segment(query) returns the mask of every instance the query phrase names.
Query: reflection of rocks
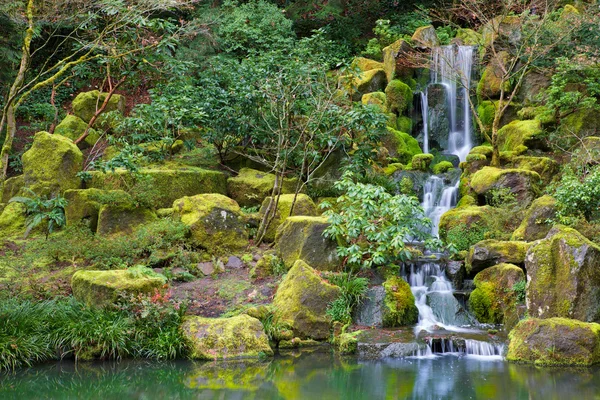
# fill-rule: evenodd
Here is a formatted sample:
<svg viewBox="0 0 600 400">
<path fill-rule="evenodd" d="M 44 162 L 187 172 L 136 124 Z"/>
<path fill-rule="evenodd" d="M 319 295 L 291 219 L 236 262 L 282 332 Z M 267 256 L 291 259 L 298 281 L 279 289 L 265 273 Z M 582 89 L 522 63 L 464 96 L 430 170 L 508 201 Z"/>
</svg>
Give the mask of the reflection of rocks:
<svg viewBox="0 0 600 400">
<path fill-rule="evenodd" d="M 183 381 L 186 387 L 193 389 L 208 389 L 217 390 L 221 389 L 251 391 L 257 390 L 265 381 L 267 377 L 267 373 L 271 363 L 269 362 L 254 361 L 252 362 L 216 362 L 198 363 L 196 368 L 189 374 L 185 377 Z"/>
</svg>

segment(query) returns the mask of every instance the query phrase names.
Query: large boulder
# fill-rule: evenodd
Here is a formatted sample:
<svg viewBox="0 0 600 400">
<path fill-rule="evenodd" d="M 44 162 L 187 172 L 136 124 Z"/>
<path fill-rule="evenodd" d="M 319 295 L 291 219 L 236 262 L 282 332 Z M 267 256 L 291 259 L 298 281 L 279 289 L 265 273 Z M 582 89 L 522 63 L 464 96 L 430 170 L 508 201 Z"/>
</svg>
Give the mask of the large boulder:
<svg viewBox="0 0 600 400">
<path fill-rule="evenodd" d="M 392 81 L 385 87 L 386 103 L 386 109 L 390 112 L 400 115 L 406 112 L 412 107 L 413 95 L 412 89 L 405 83 L 397 79 Z"/>
<path fill-rule="evenodd" d="M 381 91 L 385 88 L 386 82 L 386 76 L 383 69 L 374 69 L 372 70 L 362 71 L 357 76 L 352 79 L 344 78 L 347 81 L 345 85 L 348 91 L 351 95 L 353 101 L 360 101 L 362 96 L 367 93 Z"/>
<path fill-rule="evenodd" d="M 81 179 L 76 175 L 83 169 L 83 154 L 71 140 L 61 135 L 52 135 L 47 132 L 37 132 L 34 137 L 32 147 L 22 155 L 24 186 L 29 188 L 39 195 L 57 194 L 68 189 L 75 189 L 81 187 Z"/>
<path fill-rule="evenodd" d="M 508 361 L 523 363 L 530 363 L 543 366 L 590 366 L 600 362 L 600 324 L 583 322 L 564 318 L 553 318 L 545 319 L 529 318 L 521 321 L 510 333 L 507 357 Z"/>
<path fill-rule="evenodd" d="M 361 98 L 361 103 L 365 105 L 372 105 L 376 106 L 383 112 L 387 112 L 386 106 L 387 100 L 386 96 L 384 92 L 378 91 L 379 92 L 365 93 Z"/>
<path fill-rule="evenodd" d="M 401 65 L 400 61 L 404 60 L 407 54 L 413 51 L 411 45 L 407 43 L 404 39 L 399 39 L 399 40 L 386 47 L 382 50 L 383 54 L 383 61 L 385 74 L 388 82 L 390 82 L 397 77 L 403 77 L 406 75 L 411 73 L 410 69 Z"/>
<path fill-rule="evenodd" d="M 363 57 L 357 57 L 352 61 L 351 66 L 353 68 L 357 68 L 362 71 L 368 71 L 378 69 L 383 69 L 383 63 Z"/>
<path fill-rule="evenodd" d="M 458 28 L 457 31 L 455 40 L 461 45 L 470 46 L 476 46 L 481 44 L 483 39 L 481 34 L 471 29 L 467 28 Z"/>
<path fill-rule="evenodd" d="M 536 119 L 532 120 L 515 120 L 500 128 L 498 132 L 498 146 L 500 151 L 509 151 L 515 153 L 521 153 L 528 148 L 535 149 L 546 150 L 545 135 L 539 120 Z"/>
<path fill-rule="evenodd" d="M 477 274 L 474 279 L 475 289 L 471 294 L 469 298 L 469 308 L 480 323 L 504 324 L 508 324 L 507 330 L 518 321 L 518 314 L 517 310 L 518 300 L 518 293 L 512 289 L 516 284 L 525 280 L 525 275 L 522 269 L 516 265 L 503 263 L 493 266 L 482 271 Z"/>
<path fill-rule="evenodd" d="M 195 167 L 174 166 L 172 169 L 154 168 L 155 167 L 141 168 L 135 175 L 124 169 L 118 169 L 112 172 L 105 173 L 98 171 L 91 171 L 91 180 L 86 182 L 86 187 L 108 190 L 125 190 L 138 200 L 142 200 L 145 205 L 155 208 L 161 208 L 170 207 L 174 201 L 185 196 L 192 196 L 207 193 L 217 193 L 225 195 L 227 191 L 227 176 L 221 172 Z"/>
<path fill-rule="evenodd" d="M 68 114 L 56 127 L 54 133 L 60 135 L 64 136 L 74 141 L 78 139 L 83 134 L 87 128 L 88 124 L 80 118 L 72 114 Z M 100 136 L 96 130 L 90 129 L 86 138 L 78 146 L 83 149 L 94 146 Z"/>
<path fill-rule="evenodd" d="M 246 228 L 246 222 L 238 204 L 233 200 L 220 194 L 201 194 L 190 197 L 186 196 L 173 202 L 174 215 L 190 228 L 192 243 L 214 253 L 228 251 L 242 251 L 248 244 L 248 232 Z"/>
<path fill-rule="evenodd" d="M 600 131 L 600 111 L 593 109 L 581 109 L 560 120 L 559 130 L 562 136 L 570 138 L 573 145 L 579 144 L 579 139 L 581 139 L 592 135 L 597 136 Z"/>
<path fill-rule="evenodd" d="M 520 240 L 529 242 L 545 238 L 552 226 L 548 221 L 552 219 L 556 216 L 556 200 L 547 194 L 533 201 L 533 202 L 526 212 L 522 222 L 512 235 L 510 240 Z"/>
<path fill-rule="evenodd" d="M 281 194 L 277 203 L 277 209 L 273 218 L 265 234 L 264 240 L 270 242 L 275 240 L 278 228 L 283 224 L 285 220 L 291 216 L 317 216 L 319 213 L 315 204 L 309 196 L 305 194 L 299 193 L 297 196 L 293 194 Z M 267 210 L 271 197 L 269 196 L 264 200 L 260 209 L 259 213 L 261 220 L 267 211 Z M 294 204 L 294 208 L 292 209 L 292 204 Z M 290 210 L 292 210 L 291 215 Z"/>
<path fill-rule="evenodd" d="M 95 233 L 98 225 L 98 217 L 101 207 L 106 204 L 121 205 L 133 205 L 133 200 L 130 195 L 121 190 L 115 190 L 107 191 L 91 188 L 93 189 L 72 189 L 65 191 L 64 196 L 67 201 L 65 211 L 66 223 L 68 227 L 79 223 L 83 223 L 87 226 Z"/>
<path fill-rule="evenodd" d="M 17 202 L 7 203 L 0 213 L 0 238 L 23 236 L 26 230 L 26 221 L 27 217 L 26 212 L 26 208 L 24 204 Z"/>
<path fill-rule="evenodd" d="M 470 184 L 471 188 L 476 194 L 485 198 L 485 196 L 492 193 L 491 190 L 508 189 L 514 195 L 516 200 L 521 204 L 527 206 L 540 194 L 542 181 L 537 172 L 521 169 L 502 169 L 491 167 L 485 167 L 472 175 Z"/>
<path fill-rule="evenodd" d="M 330 335 L 331 318 L 326 314 L 328 305 L 338 298 L 342 292 L 338 287 L 330 284 L 321 278 L 316 271 L 303 261 L 297 260 L 289 271 L 279 286 L 272 303 L 275 309 L 275 316 L 283 323 L 287 323 L 291 328 L 295 336 L 301 338 L 309 338 L 317 340 L 327 339 Z"/>
<path fill-rule="evenodd" d="M 547 157 L 521 156 L 517 156 L 512 159 L 512 167 L 518 169 L 523 169 L 535 172 L 539 174 L 542 180 L 545 185 L 549 184 L 560 175 L 558 173 L 560 169 L 559 163 Z"/>
<path fill-rule="evenodd" d="M 87 124 L 102 105 L 107 97 L 107 93 L 101 93 L 97 90 L 79 93 L 72 102 L 72 107 L 74 115 L 80 118 Z M 116 111 L 125 112 L 125 98 L 122 96 L 117 94 L 113 94 L 110 99 L 104 111 L 105 112 Z"/>
<path fill-rule="evenodd" d="M 286 219 L 277 232 L 275 243 L 275 247 L 279 256 L 283 261 L 287 268 L 291 268 L 297 260 L 302 260 L 318 270 L 334 270 L 338 268 L 340 263 L 337 253 L 337 244 L 332 240 L 323 236 L 323 232 L 329 225 L 327 218 L 323 217 L 294 216 Z"/>
<path fill-rule="evenodd" d="M 388 151 L 391 158 L 397 159 L 400 163 L 407 164 L 411 161 L 414 155 L 423 153 L 417 140 L 407 133 L 396 130 L 392 128 L 388 127 L 387 132 L 381 139 L 384 146 Z"/>
<path fill-rule="evenodd" d="M 237 201 L 241 207 L 247 207 L 260 206 L 265 198 L 271 195 L 275 182 L 276 175 L 248 168 L 242 168 L 239 172 L 237 176 L 227 179 L 227 190 L 228 196 Z M 297 185 L 297 180 L 291 179 L 284 179 L 281 189 L 283 194 L 294 193 Z"/>
<path fill-rule="evenodd" d="M 426 25 L 428 26 L 423 26 L 416 29 L 411 39 L 415 46 L 419 48 L 430 48 L 439 47 L 440 43 L 436 33 L 435 28 L 431 25 Z"/>
<path fill-rule="evenodd" d="M 77 300 L 90 306 L 99 307 L 110 305 L 115 303 L 121 293 L 132 294 L 152 294 L 166 283 L 166 277 L 155 273 L 151 269 L 145 268 L 135 267 L 124 270 L 96 271 L 78 271 L 72 276 L 71 283 L 73 295 Z"/>
<path fill-rule="evenodd" d="M 439 228 L 439 236 L 443 241 L 454 243 L 459 251 L 466 251 L 474 244 L 484 239 L 487 233 L 493 231 L 499 216 L 499 210 L 489 206 L 480 207 L 474 206 L 465 206 L 467 207 L 456 208 L 444 213 L 440 219 Z"/>
<path fill-rule="evenodd" d="M 24 186 L 24 175 L 17 175 L 19 176 L 11 177 L 4 181 L 4 185 L 2 187 L 2 195 L 0 201 L 0 203 L 8 203 L 11 198 L 16 196 L 20 193 Z"/>
<path fill-rule="evenodd" d="M 213 360 L 250 358 L 256 358 L 273 355 L 268 338 L 263 329 L 262 323 L 257 319 L 244 314 L 228 318 L 206 318 L 198 316 L 189 316 L 185 318 L 181 326 L 181 331 L 191 350 L 190 357 L 194 359 Z"/>
<path fill-rule="evenodd" d="M 504 66 L 508 63 L 509 55 L 507 52 L 502 51 L 492 58 L 484 70 L 477 86 L 477 95 L 480 100 L 499 99 L 502 90 L 507 91 L 511 90 L 511 85 L 510 80 L 504 77 Z"/>
<path fill-rule="evenodd" d="M 123 203 L 119 204 L 106 204 L 101 206 L 98 213 L 96 233 L 105 236 L 110 236 L 128 234 L 132 233 L 135 229 L 141 226 L 155 221 L 157 217 L 153 211 L 142 207 L 138 207 L 134 204 L 130 203 Z"/>
<path fill-rule="evenodd" d="M 417 322 L 419 313 L 415 303 L 415 299 L 409 284 L 400 277 L 394 276 L 387 279 L 383 284 L 385 292 L 384 302 L 382 311 L 383 327 L 396 327 L 410 325 Z"/>
<path fill-rule="evenodd" d="M 525 263 L 528 278 L 527 293 L 527 308 L 530 316 L 540 318 L 560 317 L 577 319 L 588 322 L 600 322 L 600 271 L 598 267 L 600 263 L 600 247 L 590 241 L 574 229 L 558 226 L 551 229 L 546 238 L 533 243 L 527 252 Z"/>
<path fill-rule="evenodd" d="M 550 85 L 551 78 L 544 74 L 534 71 L 530 71 L 523 79 L 517 96 L 517 100 L 526 106 L 538 104 L 540 100 L 539 98 Z"/>
<path fill-rule="evenodd" d="M 521 241 L 501 241 L 490 239 L 478 242 L 470 248 L 466 260 L 466 270 L 468 274 L 473 275 L 487 268 L 500 263 L 523 264 L 529 246 L 528 243 Z"/>
</svg>

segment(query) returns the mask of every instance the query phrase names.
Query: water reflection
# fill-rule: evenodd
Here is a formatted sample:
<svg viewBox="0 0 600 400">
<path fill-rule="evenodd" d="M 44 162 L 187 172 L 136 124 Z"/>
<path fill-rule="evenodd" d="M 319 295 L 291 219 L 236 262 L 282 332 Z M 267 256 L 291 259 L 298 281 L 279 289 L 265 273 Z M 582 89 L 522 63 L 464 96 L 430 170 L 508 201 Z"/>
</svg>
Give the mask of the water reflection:
<svg viewBox="0 0 600 400">
<path fill-rule="evenodd" d="M 526 366 L 508 364 L 503 361 L 483 361 L 467 357 L 443 356 L 433 359 L 389 359 L 381 361 L 359 361 L 329 353 L 280 356 L 270 361 L 216 362 L 203 363 L 183 361 L 173 362 L 124 361 L 120 363 L 64 363 L 41 366 L 0 377 L 0 399 L 293 399 L 559 399 L 589 399 L 600 398 L 600 369 L 542 369 Z"/>
</svg>

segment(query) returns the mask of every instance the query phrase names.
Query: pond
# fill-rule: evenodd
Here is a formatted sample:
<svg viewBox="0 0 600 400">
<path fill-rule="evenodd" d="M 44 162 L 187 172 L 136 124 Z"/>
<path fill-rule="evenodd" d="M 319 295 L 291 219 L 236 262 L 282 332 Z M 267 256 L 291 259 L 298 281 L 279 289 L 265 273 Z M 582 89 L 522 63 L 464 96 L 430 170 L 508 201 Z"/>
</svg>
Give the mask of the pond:
<svg viewBox="0 0 600 400">
<path fill-rule="evenodd" d="M 44 365 L 0 376 L 0 399 L 250 399 L 508 399 L 591 399 L 600 397 L 600 369 L 543 369 L 469 356 L 444 355 L 426 359 L 387 359 L 375 361 L 360 361 L 353 357 L 342 357 L 328 352 L 290 354 L 263 361 L 229 362 L 200 362 L 184 361 L 164 362 L 130 361 L 95 363 L 80 363 L 66 362 Z"/>
</svg>

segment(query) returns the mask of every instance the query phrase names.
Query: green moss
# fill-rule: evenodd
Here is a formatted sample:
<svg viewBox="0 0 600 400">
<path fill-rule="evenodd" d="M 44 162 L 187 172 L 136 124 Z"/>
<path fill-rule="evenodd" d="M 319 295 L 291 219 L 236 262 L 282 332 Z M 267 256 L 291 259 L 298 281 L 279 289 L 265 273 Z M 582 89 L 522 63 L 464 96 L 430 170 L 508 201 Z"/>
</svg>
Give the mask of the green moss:
<svg viewBox="0 0 600 400">
<path fill-rule="evenodd" d="M 73 113 L 87 124 L 94 115 L 97 109 L 101 107 L 107 96 L 106 92 L 101 94 L 97 89 L 93 91 L 79 93 L 76 98 L 72 102 Z M 125 99 L 122 95 L 113 94 L 110 99 L 106 107 L 104 112 L 117 111 L 124 113 L 125 109 Z"/>
<path fill-rule="evenodd" d="M 457 208 L 462 208 L 466 207 L 475 206 L 477 205 L 477 201 L 474 197 L 469 195 L 464 195 L 466 196 L 462 196 L 457 204 Z"/>
<path fill-rule="evenodd" d="M 127 270 L 114 270 L 110 271 L 77 271 L 73 276 L 71 280 L 73 295 L 77 300 L 90 306 L 99 307 L 110 305 L 116 302 L 120 293 L 125 292 L 129 294 L 152 294 L 163 286 L 165 282 L 164 277 L 154 275 L 134 274 Z"/>
<path fill-rule="evenodd" d="M 319 276 L 316 271 L 303 261 L 297 260 L 289 271 L 279 286 L 273 301 L 276 316 L 280 322 L 288 324 L 298 338 L 311 338 L 317 340 L 327 339 L 330 334 L 331 319 L 326 313 L 328 305 L 340 296 L 341 292 L 340 288 L 330 284 Z"/>
<path fill-rule="evenodd" d="M 248 168 L 242 168 L 239 172 L 237 176 L 227 179 L 227 192 L 230 197 L 238 202 L 241 207 L 251 207 L 261 205 L 264 199 L 271 195 L 275 181 L 275 175 Z M 283 194 L 294 193 L 297 185 L 297 179 L 291 179 L 285 178 L 281 189 Z"/>
<path fill-rule="evenodd" d="M 249 277 L 254 280 L 262 279 L 266 278 L 275 274 L 274 268 L 280 261 L 274 251 L 269 251 L 262 256 L 256 263 L 249 273 Z"/>
<path fill-rule="evenodd" d="M 297 260 L 303 260 L 317 270 L 334 270 L 338 268 L 340 260 L 337 255 L 337 245 L 333 240 L 323 237 L 323 232 L 329 224 L 326 217 L 293 216 L 287 218 L 278 230 L 275 238 L 277 254 L 283 261 L 286 267 L 290 268 L 295 264 Z"/>
<path fill-rule="evenodd" d="M 88 124 L 80 118 L 72 114 L 68 114 L 56 127 L 54 133 L 60 135 L 64 136 L 74 141 L 80 137 L 86 130 Z M 99 133 L 91 128 L 85 140 L 79 144 L 79 148 L 88 148 L 94 146 L 100 137 Z"/>
<path fill-rule="evenodd" d="M 401 56 L 403 52 L 412 50 L 412 47 L 404 40 L 399 38 L 399 40 L 386 47 L 382 50 L 383 54 L 383 59 L 384 69 L 387 81 L 390 82 L 398 75 L 404 75 L 404 71 L 398 70 L 397 61 L 397 57 Z"/>
<path fill-rule="evenodd" d="M 413 170 L 422 171 L 427 171 L 429 168 L 429 166 L 434 157 L 432 154 L 417 154 L 415 155 L 414 155 L 411 161 L 411 167 Z"/>
<path fill-rule="evenodd" d="M 362 104 L 369 105 L 374 105 L 378 107 L 382 112 L 386 112 L 386 97 L 385 93 L 381 92 L 373 92 L 371 93 L 367 93 L 362 96 L 361 100 Z"/>
<path fill-rule="evenodd" d="M 277 210 L 274 217 L 265 234 L 264 240 L 271 242 L 275 240 L 276 234 L 278 229 L 282 224 L 290 215 L 291 208 L 295 199 L 294 209 L 290 216 L 315 216 L 320 215 L 315 204 L 309 196 L 305 194 L 299 194 L 296 196 L 293 194 L 284 194 L 279 196 L 279 199 L 277 205 Z M 271 197 L 267 197 L 263 202 L 259 212 L 261 220 L 266 212 L 268 205 L 271 200 Z"/>
<path fill-rule="evenodd" d="M 387 130 L 388 132 L 382 139 L 383 144 L 389 152 L 390 157 L 398 159 L 399 163 L 408 164 L 414 156 L 418 154 L 423 154 L 417 140 L 407 133 L 396 130 L 388 126 Z"/>
<path fill-rule="evenodd" d="M 509 56 L 507 52 L 501 51 L 490 62 L 483 71 L 481 78 L 477 86 L 477 96 L 480 103 L 485 100 L 499 98 L 502 88 L 506 92 L 511 90 L 510 80 L 506 79 L 504 82 L 502 81 L 503 73 L 502 65 L 504 65 L 508 62 Z"/>
<path fill-rule="evenodd" d="M 83 154 L 71 140 L 63 136 L 57 135 L 52 135 L 47 132 L 37 132 L 34 137 L 32 147 L 22 155 L 24 186 L 28 187 L 38 195 L 53 194 L 69 189 L 75 189 L 81 187 L 81 181 L 77 174 L 83 167 Z"/>
<path fill-rule="evenodd" d="M 446 172 L 454 168 L 453 164 L 451 162 L 447 161 L 442 161 L 432 166 L 432 170 L 434 174 L 441 174 Z"/>
<path fill-rule="evenodd" d="M 343 77 L 342 80 L 345 81 L 344 86 L 346 90 L 351 96 L 353 101 L 360 101 L 363 94 L 375 92 L 382 90 L 385 86 L 386 80 L 384 69 L 372 69 L 374 70 L 363 71 L 357 76 L 352 77 L 352 79 L 348 79 L 348 77 Z"/>
<path fill-rule="evenodd" d="M 512 165 L 514 168 L 527 170 L 537 172 L 545 184 L 548 184 L 558 176 L 559 168 L 559 164 L 555 161 L 547 157 L 518 156 L 517 156 L 512 159 Z"/>
<path fill-rule="evenodd" d="M 229 318 L 206 318 L 195 316 L 186 317 L 182 323 L 181 330 L 191 350 L 190 357 L 195 359 L 210 360 L 215 360 L 249 358 L 257 358 L 274 355 L 267 336 L 264 332 L 262 324 L 258 319 L 244 314 Z"/>
<path fill-rule="evenodd" d="M 458 28 L 457 31 L 456 38 L 460 40 L 463 45 L 470 46 L 475 46 L 480 45 L 483 41 L 481 34 L 471 29 L 465 28 Z"/>
<path fill-rule="evenodd" d="M 404 168 L 404 165 L 400 163 L 392 163 L 383 169 L 384 174 L 388 176 L 389 176 L 393 175 L 396 171 L 405 169 Z"/>
<path fill-rule="evenodd" d="M 439 227 L 439 235 L 441 239 L 447 242 L 454 243 L 459 251 L 468 250 L 469 247 L 482 240 L 489 234 L 494 231 L 497 224 L 502 220 L 498 210 L 488 206 L 482 207 L 468 206 L 452 209 L 441 216 Z"/>
<path fill-rule="evenodd" d="M 2 196 L 0 200 L 1 203 L 7 203 L 11 198 L 16 196 L 20 193 L 24 186 L 24 178 L 23 174 L 18 176 L 12 177 L 7 179 L 2 187 Z"/>
<path fill-rule="evenodd" d="M 494 102 L 487 100 L 479 103 L 477 109 L 477 113 L 481 121 L 488 129 L 491 128 L 495 116 L 496 108 Z"/>
<path fill-rule="evenodd" d="M 523 264 L 527 251 L 529 248 L 529 244 L 522 241 L 503 241 L 492 239 L 487 239 L 476 243 L 471 247 L 465 260 L 465 266 L 467 273 L 471 274 L 474 272 L 498 263 Z"/>
<path fill-rule="evenodd" d="M 394 276 L 387 279 L 383 284 L 385 292 L 384 305 L 382 312 L 383 324 L 384 327 L 394 327 L 410 325 L 416 323 L 418 319 L 418 310 L 415 304 L 415 298 L 411 291 L 409 284 L 398 276 Z"/>
<path fill-rule="evenodd" d="M 426 47 L 430 48 L 439 47 L 440 43 L 436 33 L 435 29 L 431 24 L 426 26 L 422 26 L 417 28 L 411 37 L 411 41 L 418 47 Z"/>
<path fill-rule="evenodd" d="M 412 125 L 413 123 L 412 118 L 404 116 L 400 116 L 397 118 L 396 125 L 397 131 L 410 133 L 412 130 Z M 418 147 L 418 143 L 417 141 L 417 145 Z M 420 151 L 420 146 L 419 149 Z"/>
<path fill-rule="evenodd" d="M 537 172 L 520 169 L 502 169 L 486 166 L 472 175 L 470 185 L 473 191 L 479 195 L 483 195 L 493 189 L 504 188 L 509 188 L 519 201 L 529 204 L 541 191 L 541 185 L 542 181 L 540 176 Z"/>
<path fill-rule="evenodd" d="M 467 163 L 471 163 L 479 161 L 484 161 L 488 158 L 483 154 L 473 154 L 471 153 L 467 155 L 466 160 Z"/>
<path fill-rule="evenodd" d="M 150 210 L 145 208 L 137 207 L 131 204 L 124 203 L 120 204 L 107 204 L 103 205 L 99 208 L 96 233 L 105 236 L 109 236 L 129 234 L 141 226 L 152 222 L 157 219 L 156 214 Z"/>
<path fill-rule="evenodd" d="M 124 190 L 130 194 L 137 203 L 153 208 L 161 208 L 170 207 L 176 199 L 186 196 L 192 196 L 197 194 L 212 193 L 227 194 L 227 178 L 223 173 L 195 167 L 171 166 L 164 169 L 156 167 L 142 168 L 135 175 L 123 169 L 118 169 L 113 172 L 106 173 L 91 171 L 92 179 L 86 183 L 87 187 L 108 190 Z"/>
<path fill-rule="evenodd" d="M 335 340 L 335 344 L 338 350 L 342 354 L 354 354 L 357 352 L 358 338 L 363 331 L 359 330 L 349 333 L 343 333 L 338 336 Z"/>
<path fill-rule="evenodd" d="M 98 225 L 98 217 L 101 207 L 106 204 L 119 205 L 129 205 L 133 206 L 134 202 L 132 198 L 125 192 L 120 190 L 108 191 L 97 189 L 73 189 L 65 191 L 64 196 L 67 201 L 67 205 L 65 208 L 65 214 L 67 226 L 71 226 L 83 222 L 95 233 Z"/>
<path fill-rule="evenodd" d="M 367 71 L 377 69 L 383 69 L 383 63 L 377 61 L 362 57 L 357 57 L 352 61 L 351 66 L 353 68 L 357 68 L 364 72 L 365 71 Z"/>
<path fill-rule="evenodd" d="M 410 109 L 412 105 L 413 93 L 411 87 L 399 80 L 392 80 L 385 89 L 387 109 L 391 112 L 401 115 Z"/>
<path fill-rule="evenodd" d="M 544 133 L 539 120 L 526 120 L 522 121 L 516 120 L 502 127 L 498 132 L 498 146 L 500 151 L 517 151 L 519 146 L 524 146 L 529 147 L 534 143 L 541 140 L 544 136 Z"/>
<path fill-rule="evenodd" d="M 26 226 L 26 208 L 24 204 L 17 202 L 13 202 L 6 205 L 0 214 L 0 237 L 6 238 L 11 237 L 21 237 L 25 234 Z"/>
</svg>

